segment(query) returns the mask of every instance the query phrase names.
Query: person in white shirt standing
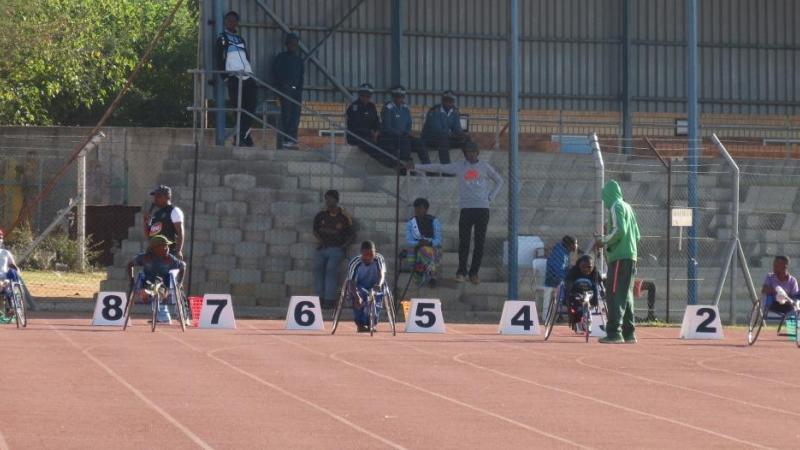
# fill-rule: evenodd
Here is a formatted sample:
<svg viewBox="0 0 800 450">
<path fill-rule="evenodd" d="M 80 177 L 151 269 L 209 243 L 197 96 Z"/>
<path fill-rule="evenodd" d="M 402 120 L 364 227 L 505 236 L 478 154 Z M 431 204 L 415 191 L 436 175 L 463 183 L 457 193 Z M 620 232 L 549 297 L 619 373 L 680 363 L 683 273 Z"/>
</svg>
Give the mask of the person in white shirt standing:
<svg viewBox="0 0 800 450">
<path fill-rule="evenodd" d="M 456 277 L 457 282 L 465 282 L 467 275 L 473 284 L 479 284 L 480 280 L 478 274 L 482 260 L 486 234 L 490 215 L 489 206 L 501 189 L 503 179 L 491 165 L 478 159 L 479 150 L 475 142 L 468 142 L 463 151 L 466 160 L 448 164 L 425 164 L 415 165 L 410 162 L 405 165 L 410 170 L 416 169 L 421 171 L 457 175 L 460 200 L 459 235 L 459 265 Z M 473 227 L 474 229 L 474 247 L 471 265 L 467 271 L 467 264 Z"/>
<path fill-rule="evenodd" d="M 230 11 L 224 15 L 224 32 L 217 38 L 216 69 L 231 72 L 243 72 L 238 75 L 226 74 L 222 76 L 227 82 L 229 101 L 235 108 L 238 103 L 239 78 L 241 79 L 242 91 L 242 108 L 251 114 L 255 114 L 255 110 L 257 98 L 257 86 L 255 82 L 248 74 L 253 75 L 245 40 L 237 32 L 239 20 L 239 14 L 234 11 Z M 243 111 L 241 115 L 238 144 L 240 146 L 252 146 L 251 127 L 253 120 L 251 116 Z"/>
</svg>

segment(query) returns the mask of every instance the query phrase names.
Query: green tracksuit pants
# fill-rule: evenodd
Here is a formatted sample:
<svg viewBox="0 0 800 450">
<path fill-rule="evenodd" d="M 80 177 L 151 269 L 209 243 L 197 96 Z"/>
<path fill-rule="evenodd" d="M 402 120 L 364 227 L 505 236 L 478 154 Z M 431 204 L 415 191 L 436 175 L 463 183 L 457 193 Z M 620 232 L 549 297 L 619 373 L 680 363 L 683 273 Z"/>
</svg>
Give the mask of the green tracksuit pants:
<svg viewBox="0 0 800 450">
<path fill-rule="evenodd" d="M 622 259 L 610 263 L 606 287 L 608 298 L 607 304 L 608 310 L 608 317 L 606 327 L 607 337 L 611 339 L 633 339 L 635 330 L 634 315 L 633 284 L 636 268 L 635 261 L 630 259 Z"/>
</svg>

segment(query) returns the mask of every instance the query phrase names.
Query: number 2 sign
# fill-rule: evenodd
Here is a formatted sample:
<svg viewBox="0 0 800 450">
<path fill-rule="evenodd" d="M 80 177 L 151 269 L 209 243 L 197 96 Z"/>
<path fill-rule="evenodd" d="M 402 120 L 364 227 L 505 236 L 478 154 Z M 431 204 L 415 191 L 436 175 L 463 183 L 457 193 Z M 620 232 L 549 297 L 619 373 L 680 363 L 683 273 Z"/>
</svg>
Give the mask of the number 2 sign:
<svg viewBox="0 0 800 450">
<path fill-rule="evenodd" d="M 686 309 L 682 324 L 680 337 L 683 339 L 689 339 L 693 340 L 700 339 L 710 339 L 719 340 L 724 338 L 718 308 L 711 305 L 688 305 Z"/>
<path fill-rule="evenodd" d="M 199 323 L 199 328 L 232 329 L 236 328 L 232 300 L 230 294 L 205 294 L 203 298 L 203 306 L 201 312 Z"/>
</svg>

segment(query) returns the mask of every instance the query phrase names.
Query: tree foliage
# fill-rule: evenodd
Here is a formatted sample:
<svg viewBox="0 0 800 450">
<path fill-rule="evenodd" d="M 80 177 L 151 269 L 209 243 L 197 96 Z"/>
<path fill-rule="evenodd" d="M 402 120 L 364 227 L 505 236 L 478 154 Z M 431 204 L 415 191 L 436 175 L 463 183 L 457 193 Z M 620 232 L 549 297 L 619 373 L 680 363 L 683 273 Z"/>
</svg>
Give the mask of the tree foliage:
<svg viewBox="0 0 800 450">
<path fill-rule="evenodd" d="M 97 120 L 122 86 L 164 18 L 169 14 L 175 2 L 164 0 L 3 0 L 0 4 L 0 48 L 4 49 L 4 57 L 0 59 L 0 124 L 33 125 L 91 125 Z M 185 71 L 195 65 L 197 36 L 196 10 L 186 5 L 179 11 L 148 64 L 111 121 L 112 125 L 177 126 L 190 124 L 190 118 L 184 109 L 191 101 L 192 79 Z"/>
</svg>

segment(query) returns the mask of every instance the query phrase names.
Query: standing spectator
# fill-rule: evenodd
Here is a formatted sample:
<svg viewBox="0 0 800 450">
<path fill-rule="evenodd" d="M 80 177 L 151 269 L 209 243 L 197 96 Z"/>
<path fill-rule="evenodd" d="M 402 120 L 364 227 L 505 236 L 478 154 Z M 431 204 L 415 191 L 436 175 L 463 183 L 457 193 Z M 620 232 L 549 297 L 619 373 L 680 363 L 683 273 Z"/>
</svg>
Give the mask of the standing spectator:
<svg viewBox="0 0 800 450">
<path fill-rule="evenodd" d="M 465 161 L 448 164 L 425 164 L 414 166 L 413 162 L 406 165 L 407 169 L 415 169 L 427 172 L 440 172 L 446 174 L 457 175 L 459 182 L 460 211 L 459 226 L 459 265 L 456 277 L 457 282 L 465 282 L 467 274 L 472 284 L 480 284 L 478 273 L 481 265 L 487 228 L 490 216 L 489 206 L 501 189 L 503 180 L 494 168 L 486 162 L 478 160 L 479 152 L 476 143 L 470 142 L 464 149 Z M 474 249 L 470 268 L 467 272 L 467 263 L 469 255 L 471 236 L 474 227 Z M 495 185 L 490 190 L 490 181 Z"/>
<path fill-rule="evenodd" d="M 557 243 L 551 250 L 547 260 L 545 280 L 545 286 L 553 288 L 557 288 L 565 279 L 567 272 L 570 267 L 570 255 L 578 250 L 577 242 L 574 237 L 567 235 L 562 238 L 561 242 Z"/>
<path fill-rule="evenodd" d="M 249 76 L 253 74 L 245 41 L 237 32 L 239 17 L 238 13 L 230 10 L 224 17 L 224 31 L 217 39 L 216 70 L 224 70 L 230 72 L 243 72 L 238 75 L 223 74 L 223 78 L 226 82 L 228 91 L 229 102 L 235 108 L 238 104 L 238 91 L 240 78 L 242 85 L 242 108 L 251 114 L 255 114 L 257 95 L 257 87 L 255 81 Z M 251 127 L 253 119 L 250 115 L 242 112 L 240 126 L 238 133 L 238 146 L 252 146 Z"/>
<path fill-rule="evenodd" d="M 426 149 L 421 144 L 418 140 L 411 135 L 412 121 L 410 110 L 405 103 L 406 90 L 403 86 L 399 85 L 392 88 L 391 92 L 392 100 L 385 104 L 381 113 L 381 130 L 379 142 L 381 148 L 398 159 L 402 162 L 412 161 L 411 156 L 412 151 L 416 152 L 422 164 L 429 164 L 430 160 Z"/>
<path fill-rule="evenodd" d="M 184 227 L 184 213 L 179 207 L 175 206 L 171 203 L 171 187 L 164 185 L 160 185 L 149 193 L 154 198 L 149 212 L 144 217 L 144 224 L 145 238 L 149 240 L 154 236 L 160 235 L 164 237 L 170 242 L 169 247 L 170 253 L 183 261 Z"/>
<path fill-rule="evenodd" d="M 630 205 L 623 200 L 621 187 L 615 180 L 609 180 L 602 189 L 602 200 L 609 212 L 608 235 L 596 238 L 594 248 L 606 247 L 609 275 L 606 284 L 608 288 L 608 318 L 606 326 L 606 337 L 600 338 L 599 343 L 636 343 L 634 316 L 634 306 L 632 289 L 636 267 L 638 244 L 640 233 L 635 215 Z"/>
<path fill-rule="evenodd" d="M 434 106 L 427 112 L 421 136 L 423 142 L 427 149 L 438 151 L 440 164 L 447 164 L 451 163 L 450 154 L 450 148 L 463 148 L 470 140 L 469 135 L 461 128 L 459 111 L 455 106 L 456 97 L 452 90 L 448 90 L 443 93 L 441 104 Z"/>
<path fill-rule="evenodd" d="M 383 165 L 390 168 L 394 167 L 393 161 L 367 143 L 369 143 L 377 145 L 380 128 L 380 121 L 376 106 L 372 101 L 373 89 L 372 85 L 368 83 L 363 83 L 358 90 L 358 99 L 351 103 L 346 110 L 346 118 L 347 130 L 354 135 L 347 134 L 347 143 L 351 145 L 355 145 Z"/>
<path fill-rule="evenodd" d="M 281 111 L 280 130 L 283 134 L 278 136 L 278 148 L 297 149 L 297 139 L 300 116 L 300 104 L 302 100 L 302 95 L 304 79 L 304 63 L 299 50 L 299 38 L 297 34 L 291 33 L 286 36 L 285 41 L 286 50 L 277 55 L 273 64 L 273 80 L 279 90 L 290 99 L 280 96 Z"/>
<path fill-rule="evenodd" d="M 412 275 L 416 280 L 417 284 L 421 286 L 427 283 L 431 288 L 435 288 L 437 283 L 436 279 L 441 258 L 442 233 L 440 221 L 435 217 L 428 214 L 429 202 L 423 198 L 418 198 L 413 202 L 415 216 L 408 221 L 406 229 L 406 237 L 408 248 L 405 252 L 406 256 L 406 262 L 412 269 Z"/>
<path fill-rule="evenodd" d="M 339 200 L 339 192 L 335 190 L 329 190 L 324 194 L 325 208 L 315 216 L 313 224 L 313 232 L 319 243 L 314 258 L 314 266 L 315 288 L 317 294 L 321 299 L 322 304 L 327 307 L 335 305 L 337 298 L 337 290 L 339 267 L 345 255 L 345 248 L 352 242 L 354 235 L 352 220 L 338 204 Z"/>
</svg>

